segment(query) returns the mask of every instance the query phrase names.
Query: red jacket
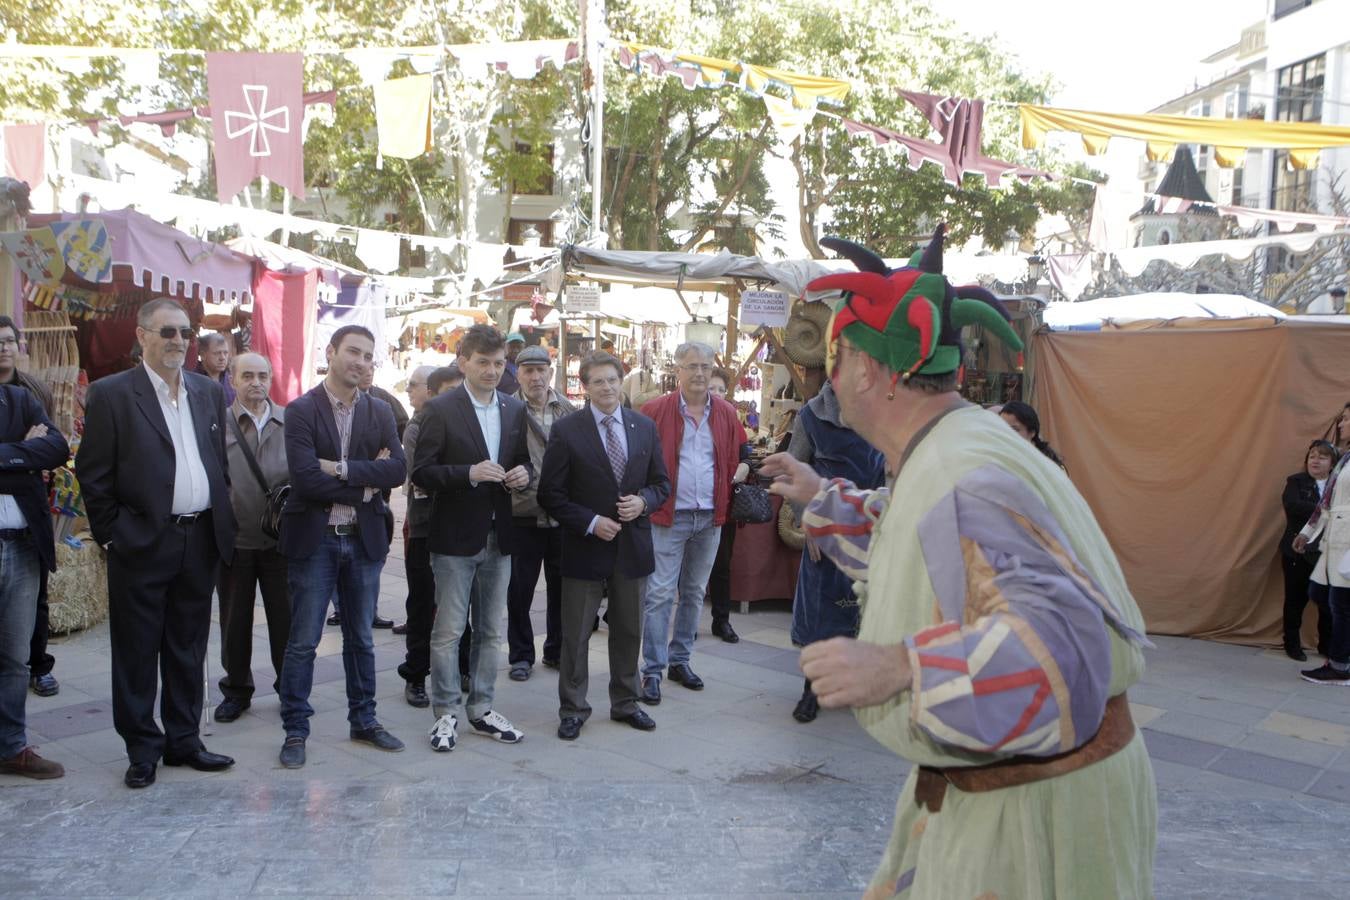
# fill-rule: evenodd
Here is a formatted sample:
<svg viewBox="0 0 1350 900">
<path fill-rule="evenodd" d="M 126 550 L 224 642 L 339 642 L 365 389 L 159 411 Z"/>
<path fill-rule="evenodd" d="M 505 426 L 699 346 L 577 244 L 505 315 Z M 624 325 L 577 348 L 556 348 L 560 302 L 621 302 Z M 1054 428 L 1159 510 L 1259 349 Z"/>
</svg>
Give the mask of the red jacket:
<svg viewBox="0 0 1350 900">
<path fill-rule="evenodd" d="M 714 524 L 721 527 L 726 521 L 730 504 L 732 480 L 740 460 L 741 447 L 749 440 L 735 408 L 730 402 L 710 394 L 711 411 L 709 417 L 714 449 Z M 679 460 L 685 421 L 680 411 L 679 389 L 644 404 L 640 411 L 655 422 L 671 486 L 669 499 L 649 517 L 653 524 L 669 527 L 673 524 L 679 473 Z"/>
</svg>

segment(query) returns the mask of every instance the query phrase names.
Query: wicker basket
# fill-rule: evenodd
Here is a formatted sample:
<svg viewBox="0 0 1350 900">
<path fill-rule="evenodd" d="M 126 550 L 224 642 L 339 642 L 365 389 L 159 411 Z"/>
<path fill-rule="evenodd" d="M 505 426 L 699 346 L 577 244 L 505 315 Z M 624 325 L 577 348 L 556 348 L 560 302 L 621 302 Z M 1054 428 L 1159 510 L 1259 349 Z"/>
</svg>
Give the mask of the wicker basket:
<svg viewBox="0 0 1350 900">
<path fill-rule="evenodd" d="M 805 545 L 805 536 L 800 524 L 796 522 L 791 505 L 785 501 L 781 506 L 778 517 L 778 535 L 785 545 L 794 550 L 802 550 Z"/>
<path fill-rule="evenodd" d="M 56 545 L 57 570 L 50 574 L 48 584 L 50 629 L 52 634 L 65 634 L 89 628 L 102 622 L 108 615 L 108 601 L 105 552 L 91 540 L 86 540 L 79 549 L 63 542 Z"/>
</svg>

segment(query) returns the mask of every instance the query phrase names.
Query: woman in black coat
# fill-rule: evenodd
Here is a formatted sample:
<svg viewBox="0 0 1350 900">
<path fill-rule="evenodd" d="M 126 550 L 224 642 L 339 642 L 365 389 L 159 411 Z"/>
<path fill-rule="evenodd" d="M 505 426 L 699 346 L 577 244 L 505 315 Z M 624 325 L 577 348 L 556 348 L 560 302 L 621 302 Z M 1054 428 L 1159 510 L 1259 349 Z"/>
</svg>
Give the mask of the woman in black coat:
<svg viewBox="0 0 1350 900">
<path fill-rule="evenodd" d="M 1302 648 L 1300 635 L 1303 611 L 1309 600 L 1309 580 L 1318 558 L 1318 552 L 1310 547 L 1303 553 L 1296 552 L 1292 545 L 1293 539 L 1308 520 L 1321 498 L 1328 476 L 1339 458 L 1335 447 L 1324 439 L 1311 442 L 1305 457 L 1304 470 L 1288 477 L 1282 498 L 1286 521 L 1286 528 L 1279 544 L 1284 581 L 1283 637 L 1285 652 L 1292 659 L 1304 662 L 1307 658 Z M 1319 609 L 1318 622 L 1318 652 L 1325 654 L 1330 642 L 1331 624 L 1329 610 Z"/>
</svg>

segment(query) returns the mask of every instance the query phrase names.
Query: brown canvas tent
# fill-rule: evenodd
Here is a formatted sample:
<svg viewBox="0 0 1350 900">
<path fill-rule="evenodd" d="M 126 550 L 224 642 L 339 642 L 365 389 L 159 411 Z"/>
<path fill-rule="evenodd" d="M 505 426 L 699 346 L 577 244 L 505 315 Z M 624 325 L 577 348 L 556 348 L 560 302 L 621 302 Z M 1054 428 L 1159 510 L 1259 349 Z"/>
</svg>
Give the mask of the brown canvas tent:
<svg viewBox="0 0 1350 900">
<path fill-rule="evenodd" d="M 1035 367 L 1032 401 L 1040 410 L 1043 433 L 1065 457 L 1072 479 L 1092 507 L 1116 551 L 1151 632 L 1246 643 L 1279 644 L 1283 589 L 1276 548 L 1284 523 L 1280 497 L 1287 476 L 1299 470 L 1309 441 L 1322 435 L 1331 418 L 1350 398 L 1350 317 L 1305 317 L 1276 322 L 1268 318 L 1223 321 L 1177 320 L 1090 332 L 1037 332 L 1029 356 Z M 1314 637 L 1315 612 L 1305 617 L 1305 638 Z"/>
</svg>

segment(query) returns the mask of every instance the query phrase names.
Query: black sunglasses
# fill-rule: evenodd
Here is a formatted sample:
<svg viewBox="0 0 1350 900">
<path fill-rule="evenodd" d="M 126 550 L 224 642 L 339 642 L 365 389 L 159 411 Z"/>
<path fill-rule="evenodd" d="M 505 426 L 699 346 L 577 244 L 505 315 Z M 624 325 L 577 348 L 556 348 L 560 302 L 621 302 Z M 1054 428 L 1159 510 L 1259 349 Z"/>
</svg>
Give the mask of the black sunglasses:
<svg viewBox="0 0 1350 900">
<path fill-rule="evenodd" d="M 159 336 L 166 340 L 171 340 L 176 336 L 180 337 L 185 341 L 190 341 L 193 337 L 195 333 L 193 329 L 189 327 L 176 328 L 172 326 L 164 326 L 158 330 Z"/>
</svg>

